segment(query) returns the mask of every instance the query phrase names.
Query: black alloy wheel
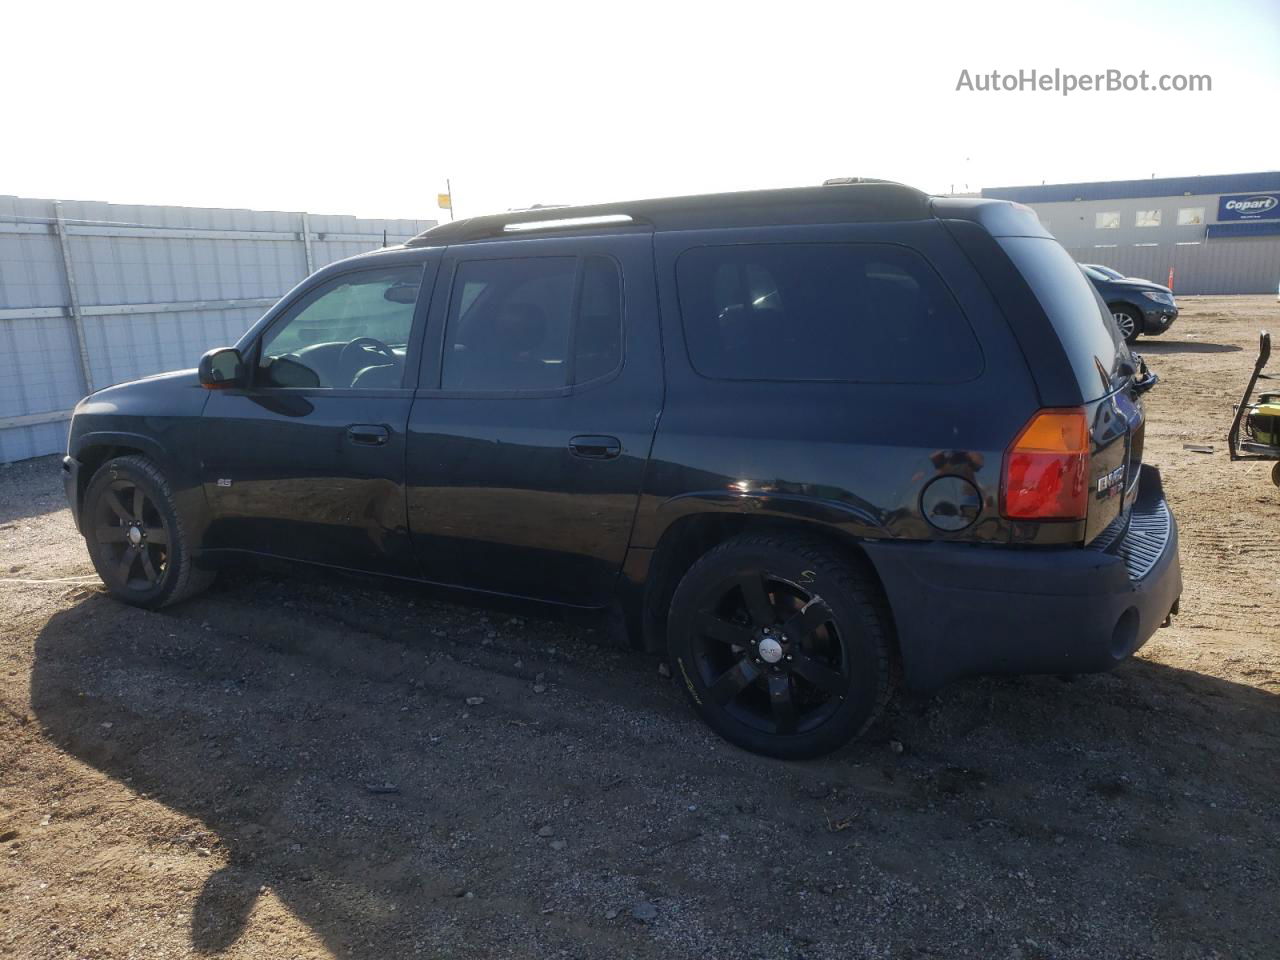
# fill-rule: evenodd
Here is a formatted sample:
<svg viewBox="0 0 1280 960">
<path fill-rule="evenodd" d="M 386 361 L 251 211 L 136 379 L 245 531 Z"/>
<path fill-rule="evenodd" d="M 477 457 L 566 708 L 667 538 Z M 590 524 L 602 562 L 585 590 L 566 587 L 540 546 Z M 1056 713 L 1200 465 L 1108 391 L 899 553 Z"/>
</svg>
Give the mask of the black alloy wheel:
<svg viewBox="0 0 1280 960">
<path fill-rule="evenodd" d="M 739 535 L 711 549 L 692 565 L 680 582 L 671 603 L 667 627 L 671 664 L 699 715 L 722 737 L 748 750 L 786 759 L 803 759 L 829 752 L 866 731 L 885 708 L 892 690 L 892 623 L 880 585 L 869 565 L 852 551 L 799 537 L 764 533 Z"/>
<path fill-rule="evenodd" d="M 178 602 L 206 588 L 214 580 L 215 572 L 195 566 L 193 546 L 168 477 L 153 461 L 139 454 L 110 459 L 95 472 L 84 493 L 80 523 L 93 564 L 111 594 L 126 603 L 156 609 Z"/>
<path fill-rule="evenodd" d="M 114 581 L 127 589 L 142 592 L 153 590 L 161 584 L 168 566 L 170 533 L 156 505 L 136 481 L 122 478 L 113 480 L 99 497 L 89 533 L 109 561 Z"/>
<path fill-rule="evenodd" d="M 736 720 L 770 735 L 790 735 L 811 730 L 830 717 L 849 687 L 849 666 L 838 629 L 827 603 L 799 585 L 773 575 L 752 573 L 726 579 L 706 595 L 707 603 L 695 622 L 694 659 L 709 696 Z"/>
</svg>

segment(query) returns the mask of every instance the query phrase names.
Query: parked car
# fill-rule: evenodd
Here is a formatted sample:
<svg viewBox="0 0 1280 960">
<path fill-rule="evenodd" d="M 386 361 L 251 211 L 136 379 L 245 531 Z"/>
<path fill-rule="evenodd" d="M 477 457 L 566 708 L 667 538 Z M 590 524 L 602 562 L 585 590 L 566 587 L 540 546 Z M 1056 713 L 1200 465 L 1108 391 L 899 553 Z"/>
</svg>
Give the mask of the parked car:
<svg viewBox="0 0 1280 960">
<path fill-rule="evenodd" d="M 1178 307 L 1171 289 L 1146 280 L 1125 277 L 1116 271 L 1096 265 L 1080 264 L 1080 268 L 1089 279 L 1108 307 L 1117 325 L 1128 342 L 1132 343 L 1141 335 L 1158 335 L 1168 330 L 1178 316 Z"/>
<path fill-rule="evenodd" d="M 1107 266 L 1096 264 L 1083 264 L 1080 266 L 1088 268 L 1102 274 L 1107 278 L 1114 280 L 1123 280 L 1127 277 L 1122 273 Z"/>
<path fill-rule="evenodd" d="M 232 347 L 210 350 L 198 367 L 100 390 L 77 405 L 64 462 L 66 491 L 96 568 L 114 597 L 151 609 L 181 600 L 208 584 L 218 565 L 249 554 L 278 557 L 575 608 L 620 609 L 635 642 L 667 655 L 695 710 L 728 741 L 786 759 L 820 755 L 866 730 L 884 708 L 898 679 L 919 690 L 975 673 L 1075 673 L 1107 669 L 1132 654 L 1177 608 L 1181 587 L 1176 531 L 1156 469 L 1143 463 L 1145 374 L 1070 257 L 1026 208 L 1000 201 L 932 197 L 895 183 L 850 182 L 829 186 L 521 212 L 445 223 L 404 244 L 328 265 L 290 292 Z"/>
</svg>

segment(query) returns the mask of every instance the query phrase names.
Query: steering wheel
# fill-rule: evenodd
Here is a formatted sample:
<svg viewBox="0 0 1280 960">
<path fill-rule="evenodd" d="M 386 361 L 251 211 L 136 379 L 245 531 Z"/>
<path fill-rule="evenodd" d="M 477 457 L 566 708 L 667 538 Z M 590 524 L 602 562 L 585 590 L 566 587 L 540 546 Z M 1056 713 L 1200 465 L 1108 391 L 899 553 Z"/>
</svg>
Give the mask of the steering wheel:
<svg viewBox="0 0 1280 960">
<path fill-rule="evenodd" d="M 342 348 L 338 359 L 340 368 L 345 371 L 351 371 L 353 375 L 358 372 L 352 362 L 356 355 L 357 351 L 376 354 L 394 363 L 398 363 L 399 359 L 390 346 L 375 338 L 366 336 L 360 336 L 351 340 Z M 365 362 L 360 368 L 371 364 Z M 369 357 L 362 358 L 368 362 Z"/>
</svg>

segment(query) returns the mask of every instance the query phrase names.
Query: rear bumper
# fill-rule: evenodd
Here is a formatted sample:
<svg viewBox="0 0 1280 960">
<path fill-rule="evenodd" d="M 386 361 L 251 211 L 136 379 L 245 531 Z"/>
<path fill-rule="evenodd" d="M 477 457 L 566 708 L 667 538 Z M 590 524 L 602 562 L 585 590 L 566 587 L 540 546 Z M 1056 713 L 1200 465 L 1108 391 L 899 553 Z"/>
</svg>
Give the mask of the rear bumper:
<svg viewBox="0 0 1280 960">
<path fill-rule="evenodd" d="M 883 582 L 895 620 L 907 686 L 927 690 L 963 676 L 990 673 L 1018 674 L 1095 672 L 1108 669 L 1134 653 L 1174 611 L 1182 589 L 1176 523 L 1165 502 L 1158 470 L 1144 465 L 1127 529 L 1109 538 L 1105 533 L 1089 547 L 1060 549 L 1002 548 L 947 543 L 869 543 L 863 544 Z"/>
</svg>

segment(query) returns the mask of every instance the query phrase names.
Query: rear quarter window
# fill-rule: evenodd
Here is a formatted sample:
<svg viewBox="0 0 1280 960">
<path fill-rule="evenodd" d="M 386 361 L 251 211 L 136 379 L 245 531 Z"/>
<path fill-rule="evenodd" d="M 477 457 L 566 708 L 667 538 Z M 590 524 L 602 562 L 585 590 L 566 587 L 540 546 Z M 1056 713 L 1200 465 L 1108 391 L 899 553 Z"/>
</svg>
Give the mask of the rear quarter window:
<svg viewBox="0 0 1280 960">
<path fill-rule="evenodd" d="M 682 321 L 691 364 L 700 375 L 714 379 L 904 383 L 956 383 L 974 379 L 982 373 L 983 357 L 978 341 L 958 305 L 928 261 L 911 249 L 889 244 L 779 243 L 697 247 L 686 251 L 677 260 L 677 281 Z"/>
<path fill-rule="evenodd" d="M 996 240 L 1029 285 L 1048 318 L 1067 355 L 1085 401 L 1095 399 L 1108 393 L 1117 377 L 1121 361 L 1128 357 L 1128 349 L 1104 302 L 1065 249 L 1056 240 L 1030 237 L 1001 237 Z"/>
</svg>

